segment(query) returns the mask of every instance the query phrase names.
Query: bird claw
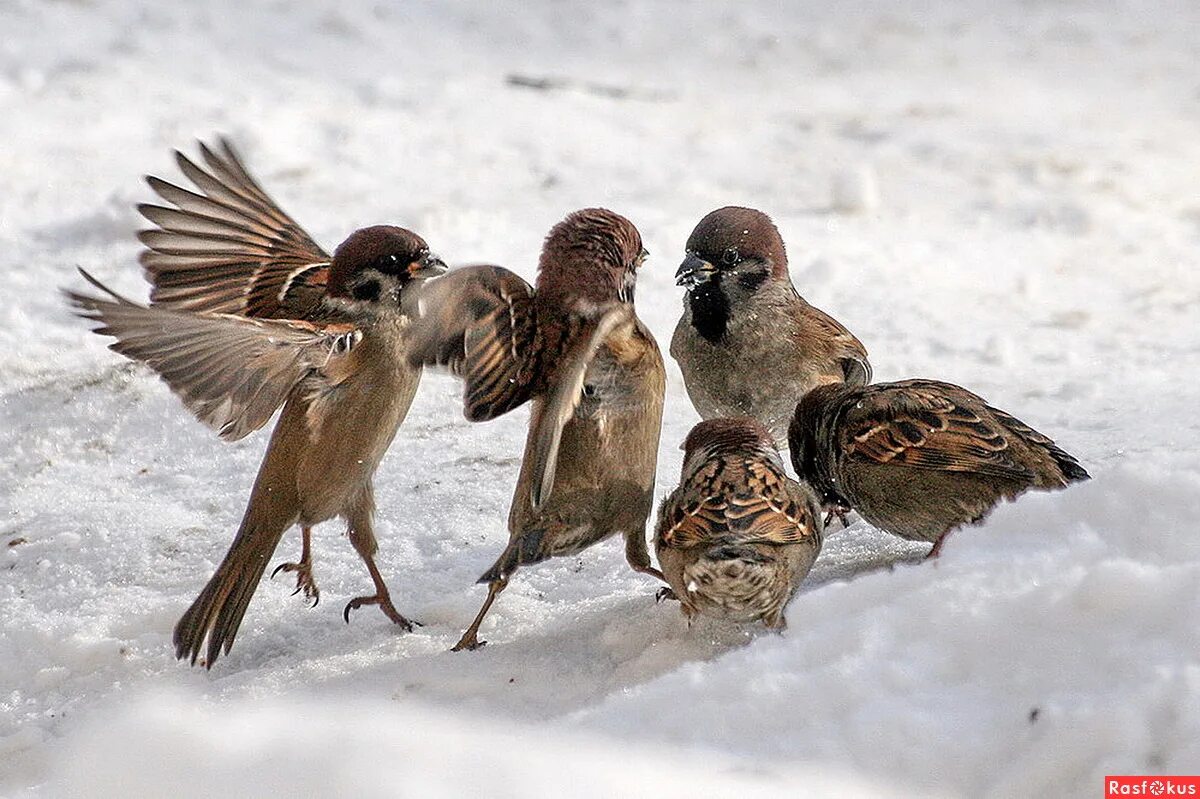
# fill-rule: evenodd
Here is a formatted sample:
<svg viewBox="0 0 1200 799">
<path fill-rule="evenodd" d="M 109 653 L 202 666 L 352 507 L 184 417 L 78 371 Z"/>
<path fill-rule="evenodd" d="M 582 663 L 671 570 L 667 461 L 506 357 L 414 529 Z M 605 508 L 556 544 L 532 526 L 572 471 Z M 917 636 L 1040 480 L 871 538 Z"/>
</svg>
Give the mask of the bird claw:
<svg viewBox="0 0 1200 799">
<path fill-rule="evenodd" d="M 271 574 L 271 579 L 281 572 L 296 572 L 296 588 L 292 593 L 292 597 L 303 591 L 306 598 L 313 600 L 309 608 L 315 608 L 320 602 L 320 592 L 312 573 L 311 563 L 302 562 L 285 562 L 276 567 Z"/>
<path fill-rule="evenodd" d="M 453 652 L 466 651 L 475 651 L 485 646 L 488 641 L 479 639 L 473 634 L 469 635 L 465 635 L 449 650 Z"/>
<path fill-rule="evenodd" d="M 826 513 L 823 526 L 828 527 L 834 518 L 837 518 L 841 523 L 843 530 L 849 526 L 848 515 L 852 509 L 842 505 L 831 505 L 826 507 Z"/>
<path fill-rule="evenodd" d="M 678 597 L 670 586 L 660 588 L 656 593 L 655 596 L 656 603 L 661 603 L 668 600 L 679 601 Z"/>
<path fill-rule="evenodd" d="M 350 611 L 369 605 L 377 605 L 388 618 L 407 632 L 411 632 L 414 626 L 424 626 L 421 622 L 408 619 L 397 611 L 388 596 L 381 596 L 377 594 L 373 596 L 357 597 L 348 602 L 343 611 L 343 616 L 346 623 L 350 623 Z"/>
</svg>

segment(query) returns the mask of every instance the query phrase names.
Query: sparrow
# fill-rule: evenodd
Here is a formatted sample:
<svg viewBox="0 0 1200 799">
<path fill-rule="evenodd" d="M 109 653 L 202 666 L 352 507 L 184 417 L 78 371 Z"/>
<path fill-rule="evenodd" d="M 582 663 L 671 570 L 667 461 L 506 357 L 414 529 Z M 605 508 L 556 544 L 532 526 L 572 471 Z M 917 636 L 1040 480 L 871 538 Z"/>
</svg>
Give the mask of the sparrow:
<svg viewBox="0 0 1200 799">
<path fill-rule="evenodd" d="M 933 380 L 914 379 L 863 386 L 828 384 L 813 389 L 798 403 L 789 430 L 792 462 L 799 476 L 816 488 L 826 501 L 849 506 L 875 527 L 909 540 L 933 542 L 929 557 L 936 557 L 949 533 L 962 525 L 979 523 L 997 503 L 1032 489 L 1053 490 L 1090 477 L 1078 461 L 1042 434 L 961 386 Z"/>
<path fill-rule="evenodd" d="M 740 622 L 763 621 L 768 628 L 784 628 L 784 608 L 809 571 L 822 545 L 823 528 L 817 497 L 809 487 L 788 477 L 771 433 L 758 421 L 748 417 L 714 418 L 695 425 L 681 446 L 685 453 L 680 484 L 661 504 L 655 536 L 656 553 L 666 581 L 689 619 L 697 613 Z"/>
<path fill-rule="evenodd" d="M 676 284 L 686 287 L 682 313 L 671 342 L 670 353 L 679 364 L 690 400 L 701 418 L 752 416 L 768 427 L 780 448 L 787 448 L 787 427 L 797 400 L 815 386 L 828 383 L 867 384 L 872 377 L 865 347 L 837 321 L 802 298 L 791 282 L 784 242 L 769 216 L 754 209 L 729 206 L 711 212 L 698 223 L 686 243 L 686 256 L 676 274 Z"/>
<path fill-rule="evenodd" d="M 284 532 L 299 523 L 303 536 L 301 560 L 275 569 L 297 572 L 297 587 L 316 602 L 320 599 L 311 568 L 311 527 L 339 515 L 347 521 L 349 538 L 372 578 L 376 593 L 351 600 L 343 611 L 376 604 L 394 622 L 409 631 L 413 624 L 396 610 L 375 562 L 373 474 L 408 411 L 422 372 L 407 359 L 407 331 L 415 311 L 411 287 L 446 270 L 421 237 L 405 228 L 383 225 L 356 230 L 329 257 L 254 184 L 227 143 L 221 156 L 202 146 L 211 174 L 181 157 L 186 172 L 204 193 L 196 194 L 155 179 L 150 182 L 177 208 L 143 206 L 142 211 L 160 227 L 141 236 L 153 250 L 142 258 L 154 286 L 150 307 L 127 300 L 83 273 L 107 298 L 66 292 L 80 316 L 100 323 L 94 332 L 116 338 L 110 348 L 155 370 L 199 420 L 233 442 L 264 426 L 282 406 L 233 545 L 206 586 L 174 628 L 176 655 L 195 664 L 203 651 L 207 668 L 230 650 L 250 600 Z"/>
<path fill-rule="evenodd" d="M 664 362 L 652 334 L 634 312 L 636 274 L 647 255 L 638 231 L 628 219 L 606 209 L 590 208 L 572 213 L 550 230 L 541 253 L 535 287 L 501 266 L 480 266 L 458 269 L 422 288 L 420 305 L 429 310 L 413 325 L 411 363 L 448 367 L 464 381 L 464 415 L 471 421 L 490 420 L 528 401 L 532 406 L 524 455 L 508 518 L 509 543 L 495 563 L 478 579 L 489 586 L 485 604 L 452 650 L 474 649 L 486 643 L 478 638 L 479 626 L 516 569 L 555 556 L 574 554 L 619 532 L 625 536 L 625 556 L 634 570 L 662 579 L 647 554 L 646 523 L 651 512 L 665 382 Z"/>
</svg>

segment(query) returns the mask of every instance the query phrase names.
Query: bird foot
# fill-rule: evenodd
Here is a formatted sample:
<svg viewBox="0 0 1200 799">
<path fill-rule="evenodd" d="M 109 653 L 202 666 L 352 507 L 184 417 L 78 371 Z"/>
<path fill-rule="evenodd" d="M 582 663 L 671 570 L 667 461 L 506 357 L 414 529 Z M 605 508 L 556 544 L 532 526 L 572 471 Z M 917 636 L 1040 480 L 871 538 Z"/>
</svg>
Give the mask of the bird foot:
<svg viewBox="0 0 1200 799">
<path fill-rule="evenodd" d="M 826 506 L 826 513 L 823 525 L 827 528 L 835 517 L 841 522 L 843 530 L 849 526 L 848 515 L 852 508 L 839 505 Z"/>
<path fill-rule="evenodd" d="M 474 651 L 486 646 L 487 640 L 479 640 L 475 631 L 466 632 L 450 651 L 454 652 L 465 651 Z"/>
<path fill-rule="evenodd" d="M 673 589 L 668 586 L 659 589 L 655 595 L 656 603 L 661 603 L 668 600 L 679 601 L 678 596 L 674 593 Z"/>
<path fill-rule="evenodd" d="M 311 563 L 303 561 L 299 562 L 285 562 L 276 567 L 271 576 L 272 580 L 279 572 L 296 572 L 296 589 L 291 593 L 294 595 L 303 591 L 306 598 L 312 600 L 311 607 L 315 607 L 319 604 L 320 592 L 313 575 Z"/>
<path fill-rule="evenodd" d="M 349 623 L 351 610 L 355 610 L 368 605 L 377 605 L 388 618 L 407 632 L 411 632 L 414 626 L 424 626 L 420 622 L 408 619 L 396 610 L 388 595 L 377 594 L 373 596 L 357 597 L 347 603 L 343 613 L 345 621 Z"/>
</svg>

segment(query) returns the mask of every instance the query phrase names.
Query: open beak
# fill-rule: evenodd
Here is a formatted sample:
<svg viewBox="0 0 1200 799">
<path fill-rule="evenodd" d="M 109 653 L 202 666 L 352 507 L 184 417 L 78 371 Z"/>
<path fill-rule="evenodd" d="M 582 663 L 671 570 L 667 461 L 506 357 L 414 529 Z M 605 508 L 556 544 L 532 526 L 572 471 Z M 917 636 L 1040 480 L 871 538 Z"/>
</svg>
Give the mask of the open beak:
<svg viewBox="0 0 1200 799">
<path fill-rule="evenodd" d="M 432 278 L 445 273 L 448 269 L 447 265 L 436 255 L 429 253 L 413 264 L 410 268 L 410 275 L 413 278 L 424 279 Z"/>
<path fill-rule="evenodd" d="M 689 290 L 709 281 L 717 271 L 716 267 L 692 253 L 688 253 L 685 259 L 677 271 L 675 276 L 677 285 L 685 286 Z"/>
</svg>

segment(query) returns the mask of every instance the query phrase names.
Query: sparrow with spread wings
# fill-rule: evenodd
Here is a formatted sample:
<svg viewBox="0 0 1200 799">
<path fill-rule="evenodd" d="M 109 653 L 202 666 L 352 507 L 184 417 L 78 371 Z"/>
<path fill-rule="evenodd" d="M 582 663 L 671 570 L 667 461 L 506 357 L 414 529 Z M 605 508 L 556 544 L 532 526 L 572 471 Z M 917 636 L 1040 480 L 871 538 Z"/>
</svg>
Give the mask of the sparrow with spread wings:
<svg viewBox="0 0 1200 799">
<path fill-rule="evenodd" d="M 798 404 L 790 426 L 791 458 L 796 471 L 830 502 L 854 508 L 869 524 L 906 539 L 933 542 L 930 557 L 937 557 L 948 534 L 960 526 L 981 521 L 996 504 L 1031 489 L 1053 490 L 1090 477 L 1083 467 L 1052 440 L 961 386 L 932 380 L 912 379 L 866 386 L 826 385 L 812 390 Z"/>
<path fill-rule="evenodd" d="M 456 270 L 422 288 L 421 305 L 429 311 L 413 326 L 412 363 L 445 365 L 464 380 L 464 415 L 472 421 L 490 420 L 528 401 L 533 401 L 526 446 L 508 521 L 510 541 L 498 560 L 479 579 L 490 588 L 482 608 L 453 650 L 480 647 L 479 628 L 490 607 L 519 566 L 574 553 L 619 532 L 625 536 L 627 560 L 635 570 L 662 578 L 649 560 L 645 528 L 651 510 L 665 383 L 664 364 L 653 336 L 636 315 L 633 304 L 636 273 L 646 255 L 639 232 L 626 218 L 605 209 L 591 208 L 572 213 L 550 231 L 541 253 L 536 288 L 501 267 L 479 266 Z"/>
<path fill-rule="evenodd" d="M 696 613 L 741 622 L 761 621 L 770 628 L 783 628 L 785 607 L 813 565 L 822 545 L 823 527 L 817 498 L 809 487 L 788 477 L 770 431 L 752 417 L 716 418 L 696 424 L 685 439 L 681 483 L 661 504 L 655 539 L 656 553 L 666 580 L 689 620 Z"/>
<path fill-rule="evenodd" d="M 200 145 L 207 170 L 177 152 L 178 163 L 198 193 L 150 176 L 147 181 L 170 206 L 142 205 L 138 210 L 157 227 L 139 234 L 147 249 L 141 260 L 152 286 L 150 307 L 128 301 L 86 276 L 107 298 L 67 292 L 80 315 L 100 323 L 95 332 L 116 338 L 110 348 L 155 370 L 198 418 L 232 442 L 263 426 L 282 407 L 235 540 L 211 579 L 174 629 L 176 655 L 196 663 L 202 652 L 209 669 L 232 645 L 251 598 L 284 532 L 299 523 L 303 535 L 301 559 L 277 568 L 297 573 L 297 590 L 318 601 L 311 560 L 311 527 L 336 516 L 346 519 L 350 540 L 369 570 L 376 593 L 351 600 L 344 612 L 373 603 L 406 631 L 412 623 L 396 610 L 375 562 L 373 474 L 407 412 L 422 373 L 406 356 L 415 285 L 446 270 L 419 235 L 397 226 L 375 226 L 357 230 L 329 256 L 257 185 L 230 144 L 223 141 L 219 150 Z"/>
</svg>

